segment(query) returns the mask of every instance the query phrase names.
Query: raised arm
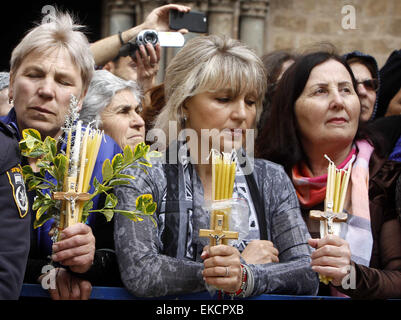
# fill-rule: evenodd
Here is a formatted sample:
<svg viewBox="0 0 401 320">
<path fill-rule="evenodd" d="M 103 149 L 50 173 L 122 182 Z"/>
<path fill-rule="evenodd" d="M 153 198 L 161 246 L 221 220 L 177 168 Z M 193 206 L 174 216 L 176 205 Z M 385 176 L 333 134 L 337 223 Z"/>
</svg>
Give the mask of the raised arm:
<svg viewBox="0 0 401 320">
<path fill-rule="evenodd" d="M 186 12 L 190 11 L 190 7 L 181 5 L 169 4 L 154 9 L 145 19 L 143 23 L 122 32 L 121 35 L 123 42 L 126 43 L 133 38 L 135 38 L 140 31 L 147 29 L 151 29 L 159 31 L 173 31 L 169 29 L 169 11 L 173 9 L 177 10 L 181 12 Z M 116 34 L 97 41 L 91 44 L 91 49 L 96 65 L 104 65 L 109 61 L 116 57 L 121 47 L 121 43 L 118 34 Z M 188 32 L 185 28 L 178 31 L 184 34 Z"/>
</svg>

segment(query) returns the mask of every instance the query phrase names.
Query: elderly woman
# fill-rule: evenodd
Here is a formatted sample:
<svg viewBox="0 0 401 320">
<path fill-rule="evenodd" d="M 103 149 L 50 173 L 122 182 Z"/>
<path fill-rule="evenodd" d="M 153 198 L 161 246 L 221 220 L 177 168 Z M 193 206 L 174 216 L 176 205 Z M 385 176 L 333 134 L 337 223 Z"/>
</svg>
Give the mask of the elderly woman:
<svg viewBox="0 0 401 320">
<path fill-rule="evenodd" d="M 43 139 L 48 136 L 58 139 L 63 132 L 62 127 L 69 112 L 71 95 L 78 99 L 78 108 L 80 109 L 94 70 L 94 63 L 87 38 L 79 31 L 80 27 L 74 23 L 69 15 L 57 13 L 49 23 L 44 23 L 34 28 L 26 35 L 12 52 L 11 61 L 9 96 L 15 106 L 3 120 L 13 127 L 20 133 L 27 128 L 33 128 L 39 131 Z M 52 260 L 61 264 L 54 273 L 55 279 L 50 279 L 51 287 L 50 292 L 53 299 L 87 299 L 91 294 L 91 282 L 101 278 L 102 270 L 112 264 L 112 254 L 108 251 L 99 251 L 99 246 L 112 248 L 112 232 L 102 219 L 93 217 L 89 219 L 90 226 L 80 223 L 66 228 L 61 234 L 61 240 L 53 245 L 49 234 L 53 221 L 49 221 L 40 228 L 32 231 L 30 256 L 25 277 L 26 282 L 37 282 L 45 276 L 41 272 L 46 272 L 43 267 L 49 263 L 48 256 L 52 255 Z M 107 158 L 111 159 L 113 155 L 121 150 L 111 139 L 106 137 L 106 141 L 102 142 L 99 161 L 100 165 Z M 23 159 L 36 170 L 36 159 Z M 101 180 L 101 167 L 93 170 L 97 178 Z M 30 202 L 32 206 L 34 193 L 30 193 Z M 115 274 L 109 269 L 110 277 Z M 97 207 L 98 199 L 93 203 Z M 31 207 L 29 214 L 34 214 Z"/>
<path fill-rule="evenodd" d="M 95 121 L 99 128 L 103 129 L 105 133 L 111 137 L 123 148 L 129 144 L 133 150 L 137 143 L 144 141 L 145 129 L 145 123 L 139 114 L 142 110 L 140 89 L 136 83 L 132 81 L 127 81 L 120 78 L 105 70 L 97 70 L 95 73 L 89 86 L 88 92 L 84 100 L 80 118 L 84 123 L 89 124 Z"/>
<path fill-rule="evenodd" d="M 328 52 L 315 52 L 304 56 L 288 69 L 280 82 L 273 104 L 272 115 L 265 127 L 258 146 L 260 156 L 282 164 L 287 172 L 291 174 L 308 228 L 313 238 L 308 241 L 317 250 L 312 253 L 312 269 L 321 274 L 331 278 L 331 292 L 336 295 L 340 291 L 351 297 L 366 298 L 388 298 L 401 296 L 401 227 L 394 209 L 394 193 L 395 183 L 400 172 L 400 165 L 380 158 L 378 148 L 373 145 L 374 136 L 364 134 L 362 128 L 358 129 L 360 119 L 361 107 L 356 90 L 356 81 L 350 68 L 340 57 Z M 319 240 L 319 221 L 309 220 L 309 210 L 314 209 L 322 210 L 326 192 L 328 162 L 323 155 L 328 155 L 338 168 L 348 168 L 352 157 L 356 155 L 344 208 L 349 215 L 347 222 L 341 225 L 340 236 L 329 235 Z M 342 281 L 346 275 L 351 282 L 344 286 Z"/>
<path fill-rule="evenodd" d="M 307 245 L 308 231 L 301 217 L 295 192 L 288 177 L 279 165 L 262 160 L 254 160 L 253 172 L 246 172 L 247 162 L 243 167 L 238 164 L 232 197 L 243 199 L 250 209 L 246 217 L 248 222 L 240 226 L 246 233 L 235 246 L 221 244 L 210 247 L 208 239 L 199 237 L 199 229 L 208 229 L 210 216 L 204 207 L 205 201 L 212 199 L 212 165 L 207 157 L 211 147 L 221 151 L 236 149 L 239 157 L 242 153 L 241 146 L 249 130 L 255 128 L 256 120 L 260 116 L 266 81 L 262 62 L 252 51 L 239 42 L 231 39 L 210 36 L 191 39 L 173 59 L 168 67 L 164 84 L 166 105 L 156 119 L 155 128 L 162 128 L 170 143 L 166 155 L 167 164 L 155 164 L 148 172 L 127 170 L 126 174 L 136 174 L 135 183 L 117 187 L 115 192 L 119 199 L 119 210 L 135 209 L 135 198 L 142 193 L 150 193 L 158 205 L 155 215 L 156 227 L 150 219 L 146 219 L 140 224 L 133 224 L 126 218 L 115 217 L 115 240 L 117 256 L 124 285 L 135 295 L 148 297 L 204 291 L 208 284 L 233 295 L 248 296 L 266 293 L 315 294 L 317 289 L 317 277 L 310 267 L 311 248 Z M 190 138 L 175 139 L 173 127 L 177 124 L 177 132 L 187 133 Z M 206 146 L 206 153 L 199 152 L 202 146 Z"/>
</svg>

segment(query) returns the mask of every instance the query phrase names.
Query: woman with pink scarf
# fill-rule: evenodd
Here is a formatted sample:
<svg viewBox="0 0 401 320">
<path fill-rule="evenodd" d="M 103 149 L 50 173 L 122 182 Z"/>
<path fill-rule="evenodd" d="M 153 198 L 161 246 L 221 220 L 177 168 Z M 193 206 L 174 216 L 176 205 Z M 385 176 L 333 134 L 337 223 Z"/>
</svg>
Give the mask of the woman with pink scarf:
<svg viewBox="0 0 401 320">
<path fill-rule="evenodd" d="M 361 127 L 359 121 L 361 106 L 356 90 L 357 84 L 350 67 L 337 55 L 327 52 L 315 52 L 304 55 L 290 67 L 282 77 L 272 104 L 272 113 L 257 142 L 258 156 L 282 164 L 292 179 L 302 208 L 303 215 L 312 238 L 308 242 L 315 250 L 312 254 L 312 269 L 321 275 L 331 279 L 329 286 L 321 285 L 320 295 L 345 295 L 355 298 L 372 298 L 383 299 L 401 297 L 401 226 L 395 211 L 394 189 L 396 180 L 400 173 L 401 165 L 394 162 L 387 161 L 380 156 L 380 142 L 378 138 Z M 344 204 L 344 210 L 348 215 L 347 221 L 341 224 L 339 235 L 328 235 L 320 239 L 320 222 L 308 218 L 311 209 L 323 210 L 326 191 L 328 161 L 325 156 L 329 157 L 339 169 L 346 169 L 352 165 L 352 173 Z"/>
</svg>

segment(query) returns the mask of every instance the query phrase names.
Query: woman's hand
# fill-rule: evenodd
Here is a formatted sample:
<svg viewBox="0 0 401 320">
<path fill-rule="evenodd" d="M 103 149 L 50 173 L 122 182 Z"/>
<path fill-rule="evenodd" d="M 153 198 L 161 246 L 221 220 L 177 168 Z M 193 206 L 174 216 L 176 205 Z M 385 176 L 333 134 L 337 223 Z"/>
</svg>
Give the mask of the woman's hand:
<svg viewBox="0 0 401 320">
<path fill-rule="evenodd" d="M 328 235 L 321 239 L 309 239 L 308 242 L 312 247 L 316 249 L 311 256 L 312 260 L 311 264 L 313 271 L 317 272 L 322 275 L 332 278 L 332 284 L 335 286 L 340 286 L 344 277 L 346 276 L 349 270 L 349 266 L 351 265 L 351 252 L 348 243 L 340 237 L 333 235 Z"/>
<path fill-rule="evenodd" d="M 60 263 L 65 266 L 69 266 L 71 271 L 79 273 L 83 273 L 89 270 L 94 260 L 95 246 L 95 238 L 90 227 L 82 223 L 78 223 L 63 230 L 60 237 L 61 240 L 55 243 L 52 248 L 53 251 L 52 260 Z"/>
<path fill-rule="evenodd" d="M 247 264 L 262 264 L 275 262 L 279 262 L 278 254 L 279 254 L 278 250 L 274 247 L 272 241 L 260 240 L 253 240 L 247 245 L 241 254 L 242 258 L 246 261 Z"/>
<path fill-rule="evenodd" d="M 64 268 L 57 268 L 50 271 L 55 278 L 55 282 L 56 286 L 55 289 L 48 289 L 52 300 L 89 300 L 92 288 L 92 287 L 89 281 L 75 277 Z M 44 274 L 39 278 L 40 282 L 46 274 Z"/>
<path fill-rule="evenodd" d="M 232 293 L 236 292 L 240 289 L 242 281 L 241 265 L 240 260 L 240 253 L 236 248 L 226 245 L 218 245 L 213 247 L 205 246 L 201 257 L 204 261 L 204 265 L 203 276 L 206 283 L 222 290 Z"/>
</svg>

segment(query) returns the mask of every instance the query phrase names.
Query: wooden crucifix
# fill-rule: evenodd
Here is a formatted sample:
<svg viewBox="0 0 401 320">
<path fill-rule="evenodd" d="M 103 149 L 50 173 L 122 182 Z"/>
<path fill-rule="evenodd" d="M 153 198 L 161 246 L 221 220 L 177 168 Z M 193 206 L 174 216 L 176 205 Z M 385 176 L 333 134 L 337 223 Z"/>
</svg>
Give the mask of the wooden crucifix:
<svg viewBox="0 0 401 320">
<path fill-rule="evenodd" d="M 331 211 L 310 210 L 310 217 L 313 221 L 314 220 L 324 221 L 324 226 L 325 224 L 324 230 L 324 234 L 321 234 L 322 239 L 325 235 L 330 234 L 334 234 L 333 222 L 346 222 L 348 217 L 348 215 L 347 214 L 343 212 L 339 213 L 335 213 Z"/>
<path fill-rule="evenodd" d="M 70 226 L 77 222 L 77 216 L 78 212 L 76 212 L 76 203 L 79 201 L 86 201 L 90 199 L 91 195 L 92 194 L 86 193 L 79 193 L 72 191 L 68 191 L 70 192 L 54 192 L 52 195 L 52 199 L 57 200 L 68 201 L 69 205 L 70 206 L 66 206 L 67 210 L 66 215 L 66 227 Z"/>
<path fill-rule="evenodd" d="M 217 211 L 212 211 L 211 218 L 211 229 L 199 229 L 199 237 L 210 237 L 210 246 L 220 245 L 220 243 L 228 245 L 228 239 L 238 239 L 239 233 L 228 230 L 228 214 L 223 211 L 215 210 Z"/>
</svg>

